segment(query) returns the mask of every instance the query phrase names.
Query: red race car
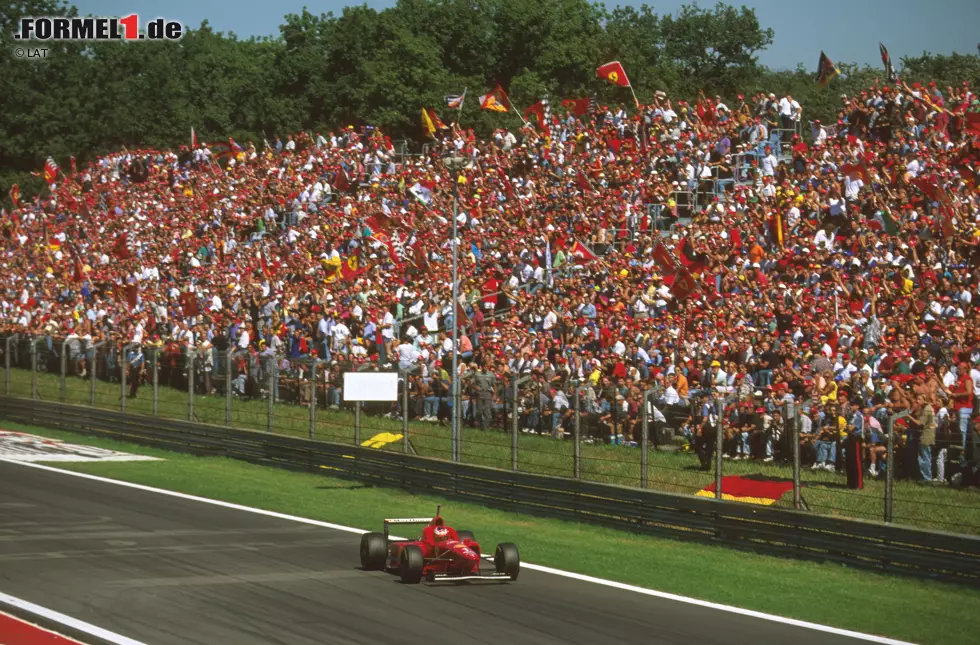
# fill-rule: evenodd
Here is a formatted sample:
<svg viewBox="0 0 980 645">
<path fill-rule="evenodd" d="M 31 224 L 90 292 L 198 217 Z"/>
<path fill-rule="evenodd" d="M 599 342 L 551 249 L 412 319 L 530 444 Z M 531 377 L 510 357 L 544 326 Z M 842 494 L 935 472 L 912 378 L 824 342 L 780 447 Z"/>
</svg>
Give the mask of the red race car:
<svg viewBox="0 0 980 645">
<path fill-rule="evenodd" d="M 492 558 L 483 554 L 480 546 L 470 531 L 458 531 L 446 525 L 437 508 L 437 516 L 429 518 L 384 519 L 384 533 L 371 532 L 363 535 L 360 544 L 360 557 L 362 568 L 366 570 L 383 570 L 400 575 L 402 582 L 413 584 L 418 583 L 424 578 L 429 581 L 446 580 L 517 580 L 520 568 L 520 560 L 517 548 L 513 543 L 499 543 Z M 425 524 L 420 538 L 412 540 L 394 538 L 389 535 L 389 526 L 400 524 Z M 494 570 L 481 570 L 481 561 L 493 559 Z"/>
</svg>

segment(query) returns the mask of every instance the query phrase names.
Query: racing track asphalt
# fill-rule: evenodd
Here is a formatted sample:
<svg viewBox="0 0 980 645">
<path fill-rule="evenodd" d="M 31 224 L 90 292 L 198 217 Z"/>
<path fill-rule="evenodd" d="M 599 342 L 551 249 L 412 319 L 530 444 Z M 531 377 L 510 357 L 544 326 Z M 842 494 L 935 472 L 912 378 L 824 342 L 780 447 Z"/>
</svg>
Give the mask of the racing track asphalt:
<svg viewBox="0 0 980 645">
<path fill-rule="evenodd" d="M 836 645 L 863 641 L 524 569 L 516 583 L 450 583 L 402 585 L 394 575 L 359 570 L 358 535 L 7 463 L 0 463 L 0 591 L 151 645 L 304 645 L 382 643 L 604 644 L 632 643 Z"/>
</svg>

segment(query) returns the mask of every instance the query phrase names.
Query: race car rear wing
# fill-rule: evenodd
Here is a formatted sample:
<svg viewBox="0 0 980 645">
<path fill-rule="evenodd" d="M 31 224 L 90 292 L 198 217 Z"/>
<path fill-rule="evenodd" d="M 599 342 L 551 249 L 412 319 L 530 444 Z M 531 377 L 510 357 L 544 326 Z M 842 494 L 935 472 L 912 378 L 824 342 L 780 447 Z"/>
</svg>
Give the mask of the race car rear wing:
<svg viewBox="0 0 980 645">
<path fill-rule="evenodd" d="M 415 518 L 391 518 L 383 520 L 383 530 L 386 540 L 389 536 L 389 525 L 395 525 L 402 524 L 406 525 L 411 524 L 427 524 L 433 521 L 434 517 L 419 517 Z M 436 516 L 439 516 L 441 509 L 441 504 L 437 508 Z"/>
</svg>

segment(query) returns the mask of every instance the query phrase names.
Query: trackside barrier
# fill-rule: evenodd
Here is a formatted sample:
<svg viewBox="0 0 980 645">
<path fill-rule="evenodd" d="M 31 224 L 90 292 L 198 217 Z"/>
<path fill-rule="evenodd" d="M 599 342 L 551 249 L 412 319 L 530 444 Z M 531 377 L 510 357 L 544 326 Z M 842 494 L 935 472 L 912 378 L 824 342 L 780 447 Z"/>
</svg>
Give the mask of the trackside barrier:
<svg viewBox="0 0 980 645">
<path fill-rule="evenodd" d="M 955 582 L 980 587 L 980 538 L 907 528 L 882 523 L 824 517 L 789 510 L 728 503 L 711 499 L 496 469 L 332 443 L 73 405 L 1 396 L 0 418 L 43 427 L 64 429 L 204 456 L 223 456 L 292 470 L 322 472 L 366 482 L 466 500 L 510 511 L 523 512 L 673 538 L 698 541 L 774 555 L 838 563 L 853 567 Z"/>
</svg>

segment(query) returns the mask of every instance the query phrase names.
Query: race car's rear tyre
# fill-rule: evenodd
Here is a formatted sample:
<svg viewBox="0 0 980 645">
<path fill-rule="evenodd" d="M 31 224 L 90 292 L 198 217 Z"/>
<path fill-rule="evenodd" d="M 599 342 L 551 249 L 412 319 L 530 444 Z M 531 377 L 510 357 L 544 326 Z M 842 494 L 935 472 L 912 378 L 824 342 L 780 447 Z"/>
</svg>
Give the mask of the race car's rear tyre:
<svg viewBox="0 0 980 645">
<path fill-rule="evenodd" d="M 494 556 L 494 560 L 495 568 L 498 573 L 503 573 L 509 575 L 511 580 L 517 581 L 520 569 L 520 557 L 517 547 L 512 543 L 501 543 L 497 545 Z"/>
<path fill-rule="evenodd" d="M 371 532 L 362 535 L 360 546 L 360 558 L 362 569 L 371 571 L 384 569 L 387 556 L 387 542 L 383 533 Z"/>
<path fill-rule="evenodd" d="M 403 548 L 401 552 L 399 566 L 399 571 L 402 582 L 408 584 L 416 584 L 420 582 L 423 576 L 424 564 L 424 557 L 421 548 L 415 545 L 408 545 Z"/>
<path fill-rule="evenodd" d="M 473 532 L 468 530 L 458 530 L 457 532 L 458 538 L 460 542 L 465 542 L 466 538 L 475 542 L 475 538 Z"/>
</svg>

